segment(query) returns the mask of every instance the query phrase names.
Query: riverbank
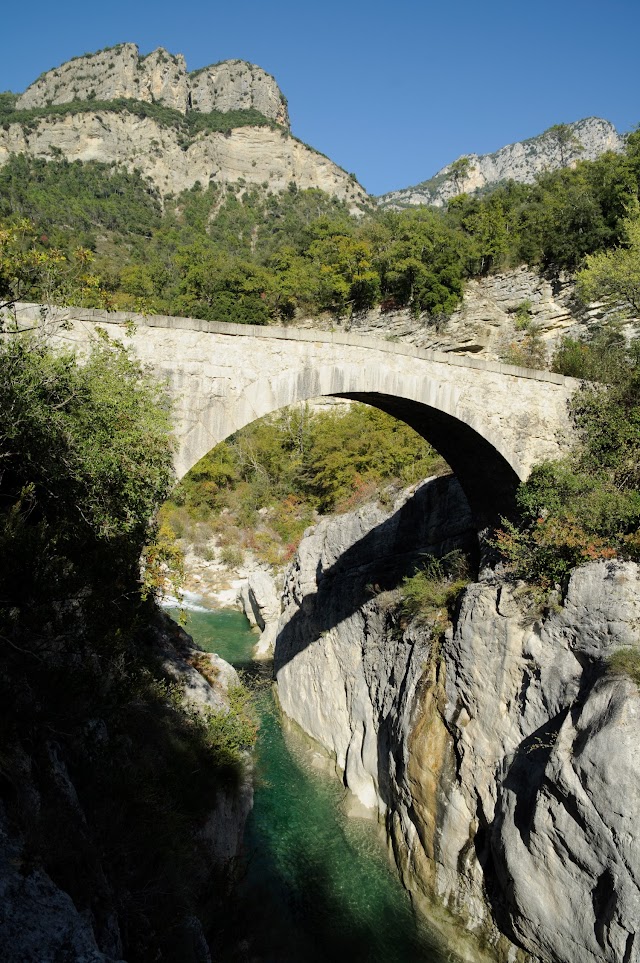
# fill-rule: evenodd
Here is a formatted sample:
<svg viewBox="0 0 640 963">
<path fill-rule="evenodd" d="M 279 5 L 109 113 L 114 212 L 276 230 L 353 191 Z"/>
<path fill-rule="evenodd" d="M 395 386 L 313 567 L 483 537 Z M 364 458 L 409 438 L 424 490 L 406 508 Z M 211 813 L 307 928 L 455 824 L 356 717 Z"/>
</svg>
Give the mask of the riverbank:
<svg viewBox="0 0 640 963">
<path fill-rule="evenodd" d="M 244 963 L 249 960 L 259 963 L 324 963 L 336 957 L 362 963 L 457 963 L 462 959 L 477 962 L 480 956 L 459 956 L 428 922 L 417 918 L 391 861 L 384 831 L 376 816 L 362 806 L 336 776 L 335 759 L 281 712 L 271 683 L 271 664 L 252 660 L 252 651 L 256 637 L 242 613 L 230 609 L 206 612 L 202 600 L 190 599 L 187 629 L 205 651 L 213 648 L 247 677 L 259 683 L 255 702 L 261 723 L 255 759 L 255 796 L 245 838 L 245 879 L 238 892 L 238 905 L 224 935 L 226 944 L 221 958 Z"/>
</svg>

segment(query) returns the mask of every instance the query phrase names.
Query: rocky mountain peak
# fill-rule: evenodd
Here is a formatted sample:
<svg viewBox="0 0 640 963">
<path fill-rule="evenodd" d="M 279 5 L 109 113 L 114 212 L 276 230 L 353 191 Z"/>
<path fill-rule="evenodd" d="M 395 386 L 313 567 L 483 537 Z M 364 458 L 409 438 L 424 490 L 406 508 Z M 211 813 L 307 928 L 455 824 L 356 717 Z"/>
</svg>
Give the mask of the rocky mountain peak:
<svg viewBox="0 0 640 963">
<path fill-rule="evenodd" d="M 454 196 L 463 192 L 471 193 L 509 179 L 530 184 L 538 174 L 573 165 L 580 160 L 593 160 L 606 151 L 622 151 L 624 139 L 610 122 L 601 118 L 590 117 L 570 124 L 557 124 L 535 137 L 508 145 L 493 153 L 482 155 L 471 153 L 460 158 L 440 170 L 431 178 L 417 185 L 388 193 L 378 199 L 381 206 L 400 208 L 420 204 L 441 206 Z"/>
<path fill-rule="evenodd" d="M 24 110 L 81 100 L 109 101 L 121 98 L 161 104 L 186 114 L 190 109 L 203 112 L 254 109 L 288 129 L 289 123 L 286 100 L 273 77 L 257 66 L 240 60 L 224 61 L 189 73 L 183 56 L 171 54 L 162 47 L 142 57 L 135 43 L 124 43 L 98 52 L 77 57 L 41 75 L 17 100 L 16 109 Z"/>
</svg>

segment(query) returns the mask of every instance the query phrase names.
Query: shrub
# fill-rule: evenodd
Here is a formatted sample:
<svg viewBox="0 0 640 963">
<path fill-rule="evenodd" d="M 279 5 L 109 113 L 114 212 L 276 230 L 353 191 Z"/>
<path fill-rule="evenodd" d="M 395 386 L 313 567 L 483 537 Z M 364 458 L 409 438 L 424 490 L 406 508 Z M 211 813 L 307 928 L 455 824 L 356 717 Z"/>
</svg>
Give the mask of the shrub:
<svg viewBox="0 0 640 963">
<path fill-rule="evenodd" d="M 238 546 L 232 545 L 226 545 L 221 549 L 220 556 L 221 561 L 227 568 L 234 569 L 242 565 L 244 558 L 244 553 Z"/>
<path fill-rule="evenodd" d="M 404 578 L 401 589 L 401 607 L 404 615 L 417 619 L 422 623 L 431 623 L 435 635 L 446 626 L 451 610 L 470 579 L 467 559 L 462 553 L 455 551 L 441 558 L 428 556 L 418 571 L 412 576 Z"/>
<path fill-rule="evenodd" d="M 502 359 L 505 363 L 519 367 L 534 369 L 544 369 L 547 364 L 547 356 L 545 344 L 536 326 L 530 321 L 525 328 L 526 332 L 522 340 L 510 343 L 502 354 Z"/>
<path fill-rule="evenodd" d="M 607 667 L 610 674 L 616 674 L 627 675 L 640 689 L 640 651 L 637 649 L 625 649 L 616 650 L 609 658 Z"/>
<path fill-rule="evenodd" d="M 516 331 L 526 331 L 530 329 L 532 325 L 532 316 L 531 311 L 533 306 L 531 300 L 526 300 L 517 305 L 514 314 L 514 324 Z"/>
</svg>

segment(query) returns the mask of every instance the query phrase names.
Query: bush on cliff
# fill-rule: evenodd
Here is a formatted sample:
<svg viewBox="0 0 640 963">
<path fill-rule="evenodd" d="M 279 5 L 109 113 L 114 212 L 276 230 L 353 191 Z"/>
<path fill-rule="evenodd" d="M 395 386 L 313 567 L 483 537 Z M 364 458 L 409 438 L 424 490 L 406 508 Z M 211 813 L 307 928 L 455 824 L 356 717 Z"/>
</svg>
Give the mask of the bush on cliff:
<svg viewBox="0 0 640 963">
<path fill-rule="evenodd" d="M 430 625 L 434 637 L 441 633 L 446 626 L 461 592 L 471 579 L 469 560 L 460 551 L 453 551 L 442 557 L 428 556 L 413 575 L 403 579 L 401 590 L 401 609 L 404 615 Z"/>
<path fill-rule="evenodd" d="M 628 342 L 613 329 L 599 333 L 591 342 L 580 346 L 566 342 L 560 348 L 564 363 L 579 366 L 600 382 L 585 382 L 572 398 L 571 413 L 578 440 L 571 454 L 562 460 L 537 466 L 517 494 L 522 519 L 518 525 L 506 522 L 497 536 L 497 543 L 517 576 L 549 588 L 563 581 L 572 567 L 585 561 L 616 556 L 640 559 L 640 340 Z"/>
</svg>

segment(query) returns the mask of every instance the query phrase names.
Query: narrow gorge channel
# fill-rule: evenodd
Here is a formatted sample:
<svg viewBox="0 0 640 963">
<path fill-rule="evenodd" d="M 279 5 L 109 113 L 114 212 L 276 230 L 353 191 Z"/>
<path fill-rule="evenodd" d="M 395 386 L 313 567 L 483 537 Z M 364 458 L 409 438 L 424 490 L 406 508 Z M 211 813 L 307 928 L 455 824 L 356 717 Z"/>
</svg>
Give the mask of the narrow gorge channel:
<svg viewBox="0 0 640 963">
<path fill-rule="evenodd" d="M 262 682 L 256 702 L 260 723 L 256 762 L 254 807 L 245 834 L 246 865 L 243 869 L 237 920 L 230 921 L 229 934 L 220 959 L 269 963 L 312 963 L 334 959 L 378 963 L 458 963 L 458 957 L 425 923 L 419 923 L 390 861 L 380 825 L 369 817 L 352 815 L 355 799 L 340 783 L 328 755 L 281 714 L 273 687 L 268 684 L 272 673 L 271 663 L 251 661 L 256 638 L 243 613 L 227 610 L 208 610 L 196 605 L 189 613 L 188 631 L 204 650 L 215 651 L 231 664 Z"/>
</svg>

